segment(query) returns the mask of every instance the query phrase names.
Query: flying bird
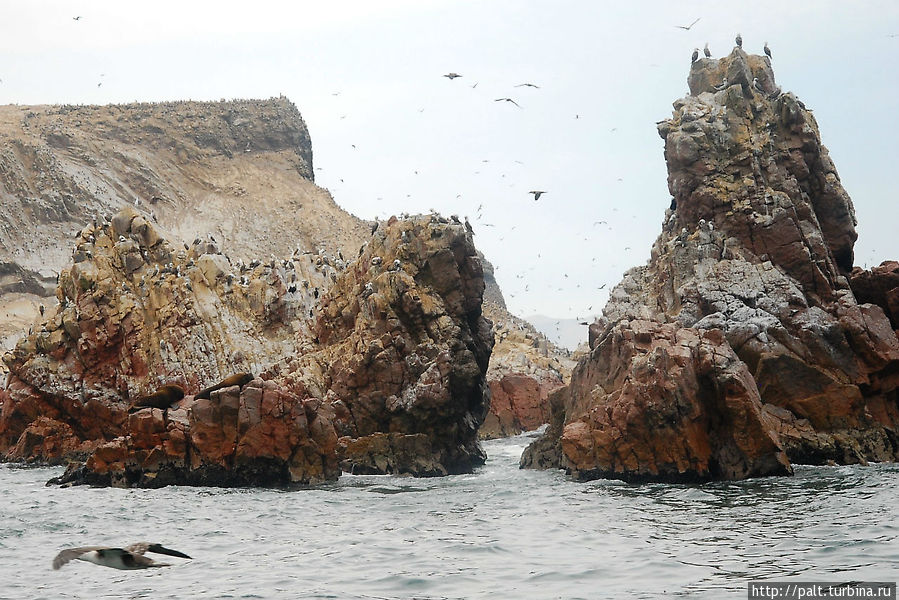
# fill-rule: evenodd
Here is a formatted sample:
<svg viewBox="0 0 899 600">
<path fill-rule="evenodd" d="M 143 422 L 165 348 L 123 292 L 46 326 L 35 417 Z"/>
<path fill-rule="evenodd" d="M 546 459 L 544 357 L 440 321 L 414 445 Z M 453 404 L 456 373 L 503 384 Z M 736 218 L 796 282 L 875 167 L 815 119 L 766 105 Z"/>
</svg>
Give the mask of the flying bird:
<svg viewBox="0 0 899 600">
<path fill-rule="evenodd" d="M 454 72 L 451 72 L 442 76 L 450 79 L 451 80 L 455 78 L 461 77 L 463 76 L 459 74 Z"/>
<path fill-rule="evenodd" d="M 736 45 L 741 48 L 742 48 L 742 41 L 743 43 L 742 37 L 740 33 L 738 33 L 735 39 Z"/>
<path fill-rule="evenodd" d="M 123 548 L 96 546 L 81 547 L 62 550 L 54 559 L 52 563 L 53 569 L 57 570 L 72 560 L 77 559 L 108 567 L 125 570 L 141 569 L 155 567 L 172 566 L 168 563 L 159 563 L 143 555 L 149 552 L 190 559 L 191 557 L 181 552 L 166 548 L 156 543 L 139 542 Z"/>
<path fill-rule="evenodd" d="M 73 17 L 73 20 L 76 21 L 80 20 L 81 18 L 80 14 L 79 16 L 77 16 Z"/>
<path fill-rule="evenodd" d="M 505 98 L 498 98 L 494 100 L 497 101 L 503 101 L 510 102 L 520 108 L 521 108 L 519 104 L 512 99 L 507 97 Z"/>
<path fill-rule="evenodd" d="M 698 18 L 692 22 L 689 26 L 683 26 L 677 25 L 673 27 L 679 28 L 685 30 L 689 30 L 701 19 L 699 18 Z"/>
<path fill-rule="evenodd" d="M 703 51 L 706 58 L 710 58 L 711 57 L 711 53 L 707 42 L 706 41 Z"/>
<path fill-rule="evenodd" d="M 772 57 L 772 55 L 768 45 L 767 41 L 766 41 L 763 48 L 764 52 L 770 60 Z"/>
<path fill-rule="evenodd" d="M 546 191 L 536 190 L 528 192 L 534 195 L 534 199 L 535 201 L 539 200 L 539 199 L 541 195 L 546 193 Z"/>
<path fill-rule="evenodd" d="M 536 85 L 531 83 L 524 83 L 513 86 L 515 87 L 530 87 L 534 88 L 539 89 L 539 86 Z"/>
</svg>

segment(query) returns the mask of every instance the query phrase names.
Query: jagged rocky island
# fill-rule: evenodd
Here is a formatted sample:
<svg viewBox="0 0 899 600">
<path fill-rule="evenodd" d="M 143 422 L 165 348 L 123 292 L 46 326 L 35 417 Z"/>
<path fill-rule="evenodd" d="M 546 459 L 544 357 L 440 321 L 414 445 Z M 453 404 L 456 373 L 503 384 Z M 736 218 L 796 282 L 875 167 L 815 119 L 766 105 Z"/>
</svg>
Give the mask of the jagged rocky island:
<svg viewBox="0 0 899 600">
<path fill-rule="evenodd" d="M 0 450 L 6 460 L 73 462 L 62 481 L 106 485 L 292 485 L 334 480 L 341 471 L 438 475 L 470 471 L 485 460 L 477 436 L 519 432 L 549 419 L 550 427 L 522 456 L 522 466 L 565 469 L 577 478 L 616 477 L 630 480 L 699 481 L 791 473 L 791 462 L 897 460 L 899 418 L 899 264 L 853 271 L 854 213 L 809 112 L 795 96 L 779 92 L 768 59 L 737 50 L 721 60 L 699 59 L 690 70 L 690 95 L 676 102 L 674 116 L 660 125 L 673 200 L 648 265 L 629 270 L 589 333 L 589 349 L 568 378 L 568 361 L 484 293 L 490 272 L 463 223 L 433 215 L 388 220 L 371 227 L 339 210 L 327 194 L 312 184 L 311 147 L 302 118 L 285 99 L 256 103 L 83 107 L 23 111 L 18 139 L 2 156 L 4 194 L 24 204 L 44 206 L 53 232 L 48 240 L 60 270 L 55 305 L 3 361 L 10 374 L 0 396 Z M 167 408 L 132 405 L 164 384 L 178 384 L 187 395 Z M 227 252 L 213 235 L 200 235 L 196 227 L 219 219 L 230 223 Z M 284 193 L 260 204 L 259 182 L 282 182 Z M 74 254 L 63 255 L 65 223 L 79 223 Z M 47 282 L 25 254 L 6 263 Z M 242 371 L 254 374 L 204 395 L 198 391 Z M 260 218 L 232 227 L 249 206 Z M 42 165 L 43 179 L 26 176 L 34 164 Z M 256 259 L 262 239 L 270 256 Z"/>
</svg>

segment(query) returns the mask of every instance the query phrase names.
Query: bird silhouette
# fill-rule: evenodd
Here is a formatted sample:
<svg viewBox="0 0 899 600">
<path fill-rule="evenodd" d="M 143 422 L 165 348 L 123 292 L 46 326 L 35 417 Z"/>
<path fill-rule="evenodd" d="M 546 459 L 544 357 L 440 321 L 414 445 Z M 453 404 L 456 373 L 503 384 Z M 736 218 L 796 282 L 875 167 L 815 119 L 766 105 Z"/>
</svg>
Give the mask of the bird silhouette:
<svg viewBox="0 0 899 600">
<path fill-rule="evenodd" d="M 698 48 L 694 48 L 691 58 L 691 64 L 696 62 L 698 59 L 699 54 L 699 50 Z"/>
<path fill-rule="evenodd" d="M 535 191 L 530 191 L 529 193 L 534 195 L 534 199 L 535 201 L 539 200 L 539 199 L 541 195 L 546 193 L 545 191 L 539 190 L 533 190 Z"/>
<path fill-rule="evenodd" d="M 711 53 L 707 42 L 706 41 L 703 51 L 706 58 L 710 58 L 711 57 Z"/>
<path fill-rule="evenodd" d="M 738 33 L 735 39 L 736 45 L 741 48 L 742 48 L 742 41 L 743 43 L 742 37 L 740 33 Z"/>
<path fill-rule="evenodd" d="M 767 42 L 765 42 L 763 50 L 769 59 L 773 58 Z"/>
<path fill-rule="evenodd" d="M 676 25 L 673 27 L 679 28 L 685 30 L 689 30 L 701 19 L 699 18 L 698 18 L 692 22 L 689 26 L 684 26 Z"/>
<path fill-rule="evenodd" d="M 442 76 L 450 79 L 451 80 L 463 76 L 459 74 L 454 72 L 451 72 Z"/>
<path fill-rule="evenodd" d="M 507 97 L 505 98 L 499 98 L 495 99 L 496 102 L 503 101 L 509 102 L 515 105 L 520 108 L 521 108 L 519 104 L 512 99 Z"/>
<path fill-rule="evenodd" d="M 80 14 L 79 16 L 77 16 L 73 17 L 73 20 L 76 21 L 80 20 L 81 18 Z"/>
<path fill-rule="evenodd" d="M 539 89 L 539 86 L 536 85 L 531 83 L 524 83 L 513 86 L 515 87 L 530 87 L 534 88 Z"/>
</svg>

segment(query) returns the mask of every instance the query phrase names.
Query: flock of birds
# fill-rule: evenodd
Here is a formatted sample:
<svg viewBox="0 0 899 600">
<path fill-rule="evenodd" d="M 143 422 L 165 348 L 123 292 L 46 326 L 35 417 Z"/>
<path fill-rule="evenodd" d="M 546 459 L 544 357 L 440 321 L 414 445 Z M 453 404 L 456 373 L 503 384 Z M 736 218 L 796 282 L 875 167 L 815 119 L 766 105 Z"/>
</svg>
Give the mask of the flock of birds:
<svg viewBox="0 0 899 600">
<path fill-rule="evenodd" d="M 765 41 L 763 48 L 764 53 L 770 61 L 772 58 L 772 54 L 767 41 Z M 694 48 L 691 59 L 691 63 L 695 63 L 699 58 L 699 48 Z M 742 49 L 743 40 L 741 35 L 739 32 L 735 38 L 736 46 Z M 706 41 L 703 51 L 705 58 L 711 58 L 711 52 Z M 689 29 L 689 27 L 677 26 L 685 29 Z"/>
</svg>

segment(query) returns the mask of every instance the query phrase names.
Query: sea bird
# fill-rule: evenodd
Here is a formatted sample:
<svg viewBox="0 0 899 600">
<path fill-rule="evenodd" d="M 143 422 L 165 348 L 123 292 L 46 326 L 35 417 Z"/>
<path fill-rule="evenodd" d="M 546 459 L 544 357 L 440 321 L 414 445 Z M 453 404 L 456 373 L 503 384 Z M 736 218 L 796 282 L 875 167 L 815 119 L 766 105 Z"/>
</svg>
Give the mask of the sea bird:
<svg viewBox="0 0 899 600">
<path fill-rule="evenodd" d="M 676 25 L 673 27 L 679 28 L 685 30 L 690 30 L 700 19 L 701 18 L 697 18 L 688 26 L 684 26 Z"/>
<path fill-rule="evenodd" d="M 763 48 L 764 52 L 770 60 L 772 57 L 772 55 L 769 47 L 767 41 L 766 41 Z"/>
<path fill-rule="evenodd" d="M 505 98 L 498 98 L 494 100 L 497 101 L 503 101 L 510 102 L 520 108 L 521 108 L 519 104 L 512 99 L 507 97 Z"/>
<path fill-rule="evenodd" d="M 706 58 L 710 58 L 711 57 L 711 53 L 707 42 L 706 41 L 703 51 Z"/>
<path fill-rule="evenodd" d="M 449 78 L 451 80 L 455 78 L 461 77 L 463 76 L 459 74 L 454 72 L 449 73 L 442 76 Z"/>
<path fill-rule="evenodd" d="M 539 86 L 536 85 L 531 83 L 524 83 L 513 86 L 515 87 L 525 87 L 523 86 L 539 89 Z"/>
<path fill-rule="evenodd" d="M 535 191 L 530 191 L 529 193 L 534 195 L 534 199 L 535 201 L 539 200 L 540 196 L 545 193 L 547 192 L 539 190 L 533 190 Z"/>
<path fill-rule="evenodd" d="M 72 560 L 77 559 L 108 567 L 125 570 L 141 569 L 155 567 L 172 566 L 168 563 L 157 563 L 152 559 L 144 556 L 145 552 L 149 552 L 190 559 L 191 557 L 181 552 L 166 548 L 156 543 L 138 542 L 125 548 L 93 546 L 66 549 L 59 552 L 52 562 L 53 569 L 57 570 Z"/>
<path fill-rule="evenodd" d="M 740 33 L 738 33 L 735 39 L 736 45 L 741 48 L 742 48 L 742 41 L 743 43 L 742 37 Z"/>
<path fill-rule="evenodd" d="M 699 50 L 698 48 L 694 48 L 691 58 L 691 64 L 696 62 L 698 59 L 699 54 Z"/>
</svg>

